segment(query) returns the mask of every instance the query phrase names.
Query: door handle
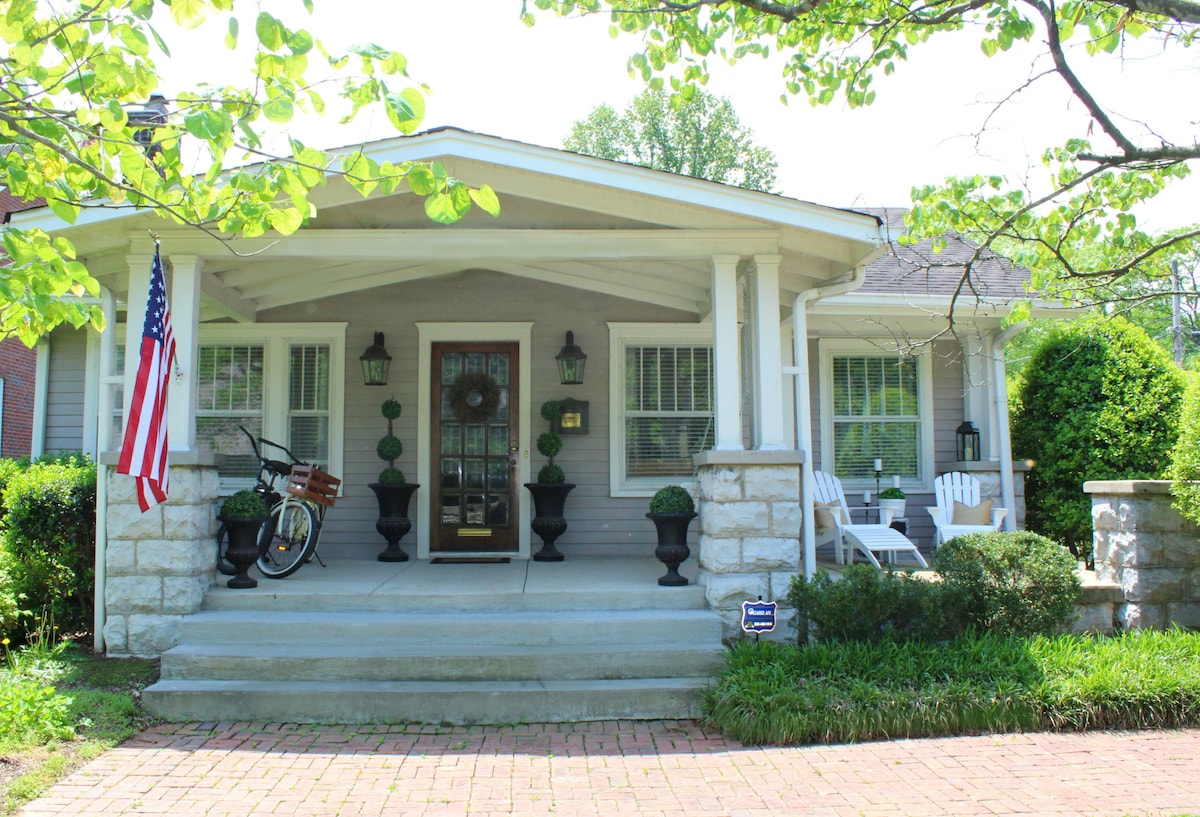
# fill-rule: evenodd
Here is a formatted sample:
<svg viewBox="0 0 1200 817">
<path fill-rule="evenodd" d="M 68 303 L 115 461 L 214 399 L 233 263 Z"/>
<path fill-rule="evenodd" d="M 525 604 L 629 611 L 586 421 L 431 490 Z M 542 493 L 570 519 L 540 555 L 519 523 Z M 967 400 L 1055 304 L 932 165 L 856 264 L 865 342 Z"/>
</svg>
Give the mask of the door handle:
<svg viewBox="0 0 1200 817">
<path fill-rule="evenodd" d="M 519 470 L 519 451 L 520 447 L 519 440 L 509 440 L 509 447 L 510 469 L 514 471 Z"/>
</svg>

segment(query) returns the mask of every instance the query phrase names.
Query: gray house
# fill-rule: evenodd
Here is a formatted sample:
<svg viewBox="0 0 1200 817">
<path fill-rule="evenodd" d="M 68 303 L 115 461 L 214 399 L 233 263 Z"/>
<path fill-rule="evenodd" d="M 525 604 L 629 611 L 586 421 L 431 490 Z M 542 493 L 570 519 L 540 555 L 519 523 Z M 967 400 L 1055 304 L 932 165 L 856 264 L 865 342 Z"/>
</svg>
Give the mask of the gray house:
<svg viewBox="0 0 1200 817">
<path fill-rule="evenodd" d="M 1009 453 L 1003 348 L 1016 330 L 1003 327 L 1010 303 L 1024 296 L 1025 275 L 997 259 L 976 270 L 980 296 L 959 304 L 952 332 L 945 312 L 961 272 L 958 244 L 925 265 L 921 246 L 897 252 L 888 242 L 902 226 L 900 211 L 856 213 L 449 128 L 367 145 L 376 161 L 436 160 L 471 185 L 490 184 L 502 198 L 499 219 L 476 211 L 455 226 L 434 225 L 411 194 L 360 196 L 337 178 L 313 196 L 319 215 L 294 236 L 221 241 L 129 210 L 88 210 L 69 228 L 44 209 L 15 213 L 12 222 L 68 235 L 101 283 L 112 331 L 55 330 L 39 350 L 34 451 L 83 448 L 101 457 L 97 628 L 109 653 L 160 654 L 187 640 L 187 619 L 214 607 L 213 516 L 218 497 L 252 484 L 256 468 L 239 426 L 281 443 L 342 479 L 341 493 L 320 537 L 327 562 L 373 566 L 382 545 L 371 484 L 383 467 L 374 448 L 388 426 L 379 408 L 390 397 L 404 405 L 394 431 L 406 447 L 397 464 L 419 488 L 410 511 L 414 529 L 401 543 L 415 558 L 398 570 L 419 570 L 438 558 L 507 559 L 522 569 L 540 544 L 530 529 L 529 482 L 543 463 L 533 443 L 547 426 L 538 413 L 543 401 L 573 399 L 578 416 L 556 461 L 577 486 L 567 501 L 568 531 L 558 540 L 563 570 L 648 559 L 656 541 L 645 515 L 647 499 L 663 484 L 684 483 L 698 500 L 688 598 L 720 624 L 713 639 L 733 635 L 744 600 L 784 598 L 790 576 L 815 569 L 810 473 L 837 473 L 851 497 L 878 490 L 874 459 L 882 459 L 883 487 L 897 481 L 908 495 L 907 534 L 924 549 L 932 548 L 931 483 L 944 470 L 970 470 L 1019 525 L 1023 490 Z M 169 403 L 172 498 L 142 516 L 132 502 L 131 479 L 112 473 L 133 373 L 154 249 L 150 228 L 160 237 L 179 355 Z M 485 373 L 495 384 L 500 408 L 481 423 L 448 410 L 463 373 Z M 386 386 L 366 385 L 360 361 L 379 333 L 391 361 Z M 569 334 L 587 357 L 581 383 L 564 383 L 556 363 Z M 981 431 L 980 461 L 957 462 L 955 432 L 967 420 Z M 297 587 L 307 570 L 262 589 L 266 595 Z"/>
</svg>

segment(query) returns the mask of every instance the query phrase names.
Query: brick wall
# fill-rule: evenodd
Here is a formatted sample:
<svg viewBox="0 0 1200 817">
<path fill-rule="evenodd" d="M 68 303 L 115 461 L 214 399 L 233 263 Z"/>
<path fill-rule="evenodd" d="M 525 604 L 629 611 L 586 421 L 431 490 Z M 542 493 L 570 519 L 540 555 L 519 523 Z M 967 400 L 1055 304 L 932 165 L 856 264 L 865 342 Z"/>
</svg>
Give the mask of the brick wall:
<svg viewBox="0 0 1200 817">
<path fill-rule="evenodd" d="M 35 398 L 36 351 L 28 348 L 15 337 L 0 341 L 0 377 L 4 381 L 3 404 L 3 424 L 0 430 L 0 456 L 7 458 L 25 456 L 31 453 L 33 418 Z"/>
</svg>

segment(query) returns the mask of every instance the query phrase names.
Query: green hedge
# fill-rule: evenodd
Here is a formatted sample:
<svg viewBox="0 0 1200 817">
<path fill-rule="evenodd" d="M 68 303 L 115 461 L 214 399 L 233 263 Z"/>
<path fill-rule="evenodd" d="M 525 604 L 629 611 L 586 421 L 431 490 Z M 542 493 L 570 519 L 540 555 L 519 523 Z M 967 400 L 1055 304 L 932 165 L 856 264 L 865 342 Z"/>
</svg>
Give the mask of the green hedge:
<svg viewBox="0 0 1200 817">
<path fill-rule="evenodd" d="M 68 634 L 89 631 L 92 625 L 95 539 L 96 471 L 93 461 L 81 455 L 61 455 L 14 470 L 9 466 L 0 467 L 0 474 L 8 476 L 2 495 L 3 520 L 0 524 L 0 564 L 9 575 L 8 602 L 0 602 L 0 610 L 14 605 L 30 617 L 49 616 L 60 633 Z M 24 638 L 24 627 L 33 623 L 27 620 L 4 632 L 16 644 Z"/>
<path fill-rule="evenodd" d="M 1026 366 L 1018 407 L 1011 420 L 1013 454 L 1034 464 L 1026 479 L 1026 527 L 1065 543 L 1078 557 L 1090 557 L 1092 537 L 1091 499 L 1082 492 L 1083 483 L 1090 480 L 1162 479 L 1178 434 L 1184 383 L 1170 356 L 1141 329 L 1123 318 L 1096 316 L 1070 322 L 1062 321 L 1050 329 Z"/>
<path fill-rule="evenodd" d="M 1022 531 L 982 533 L 956 537 L 939 548 L 932 565 L 940 580 L 931 581 L 862 564 L 848 566 L 837 580 L 822 570 L 810 580 L 794 577 L 786 600 L 798 612 L 792 622 L 802 642 L 810 635 L 821 641 L 874 643 L 911 640 L 935 641 L 952 638 L 968 631 L 992 631 L 1006 635 L 1051 634 L 1064 628 L 1074 614 L 1081 592 L 1075 559 L 1058 543 L 1036 534 Z"/>
</svg>

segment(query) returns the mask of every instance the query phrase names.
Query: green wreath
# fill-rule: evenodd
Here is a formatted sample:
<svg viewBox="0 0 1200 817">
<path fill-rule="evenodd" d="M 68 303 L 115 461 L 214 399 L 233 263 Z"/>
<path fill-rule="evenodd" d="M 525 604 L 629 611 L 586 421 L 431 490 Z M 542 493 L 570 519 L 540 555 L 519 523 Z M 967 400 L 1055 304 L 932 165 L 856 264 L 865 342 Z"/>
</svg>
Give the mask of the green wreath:
<svg viewBox="0 0 1200 817">
<path fill-rule="evenodd" d="M 486 374 L 464 374 L 455 379 L 450 397 L 450 406 L 456 419 L 465 422 L 483 422 L 490 418 L 499 404 L 500 392 L 495 380 Z"/>
</svg>

